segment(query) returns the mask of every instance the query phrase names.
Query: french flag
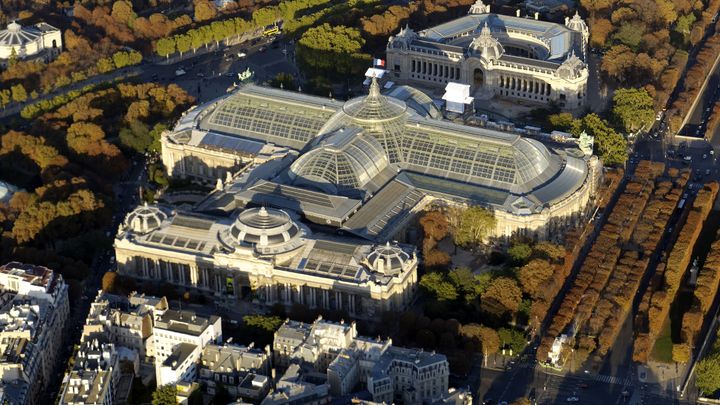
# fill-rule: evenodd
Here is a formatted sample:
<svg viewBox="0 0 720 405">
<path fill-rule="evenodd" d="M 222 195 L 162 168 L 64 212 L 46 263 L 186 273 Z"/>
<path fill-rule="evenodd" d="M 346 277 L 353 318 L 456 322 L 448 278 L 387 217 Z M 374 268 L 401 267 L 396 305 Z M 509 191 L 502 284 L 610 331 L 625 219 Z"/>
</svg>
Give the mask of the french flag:
<svg viewBox="0 0 720 405">
<path fill-rule="evenodd" d="M 383 68 L 385 67 L 385 60 L 375 58 L 373 64 L 374 62 L 374 67 L 378 67 Z"/>
</svg>

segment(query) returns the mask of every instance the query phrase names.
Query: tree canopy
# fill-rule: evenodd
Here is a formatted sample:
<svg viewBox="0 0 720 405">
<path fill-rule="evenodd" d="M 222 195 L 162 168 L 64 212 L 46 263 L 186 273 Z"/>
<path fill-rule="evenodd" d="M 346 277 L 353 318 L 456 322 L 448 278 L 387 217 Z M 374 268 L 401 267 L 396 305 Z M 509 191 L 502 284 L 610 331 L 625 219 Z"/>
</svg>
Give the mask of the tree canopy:
<svg viewBox="0 0 720 405">
<path fill-rule="evenodd" d="M 498 334 L 494 329 L 474 323 L 461 326 L 461 333 L 463 337 L 475 343 L 478 350 L 479 351 L 486 354 L 491 354 L 496 353 L 499 351 L 501 343 Z"/>
<path fill-rule="evenodd" d="M 422 276 L 419 285 L 430 293 L 439 301 L 455 301 L 458 297 L 458 292 L 456 288 L 453 284 L 446 280 L 443 274 L 438 272 L 432 272 L 434 273 L 429 273 Z"/>
<path fill-rule="evenodd" d="M 342 26 L 332 26 L 326 23 L 319 26 L 308 29 L 298 41 L 297 52 L 298 61 L 305 67 L 315 69 L 320 73 L 341 76 L 362 74 L 371 60 L 370 55 L 361 52 L 365 42 L 357 28 Z"/>
<path fill-rule="evenodd" d="M 170 384 L 159 387 L 153 392 L 152 397 L 152 405 L 176 405 L 177 401 L 176 398 L 177 390 L 174 384 Z"/>
<path fill-rule="evenodd" d="M 582 118 L 580 128 L 595 138 L 595 150 L 599 157 L 601 157 L 606 165 L 613 166 L 623 165 L 627 158 L 627 143 L 621 134 L 619 134 L 597 115 L 593 114 L 589 114 Z"/>
<path fill-rule="evenodd" d="M 707 394 L 711 394 L 719 390 L 720 390 L 720 353 L 716 352 L 717 353 L 712 353 L 698 362 L 696 370 L 696 386 L 702 391 Z"/>
<path fill-rule="evenodd" d="M 496 222 L 493 212 L 478 206 L 471 206 L 464 210 L 460 219 L 459 226 L 454 235 L 456 245 L 461 246 L 467 246 L 481 244 L 494 230 Z"/>
<path fill-rule="evenodd" d="M 616 90 L 613 97 L 612 118 L 616 126 L 622 128 L 628 133 L 637 131 L 642 128 L 649 129 L 653 123 L 655 114 L 654 101 L 646 89 L 640 88 L 624 88 Z"/>
<path fill-rule="evenodd" d="M 487 288 L 482 295 L 483 306 L 488 310 L 487 304 L 495 309 L 496 304 L 501 306 L 501 312 L 508 311 L 513 313 L 517 311 L 522 300 L 522 292 L 516 281 L 507 277 L 498 277 L 491 281 Z"/>
</svg>

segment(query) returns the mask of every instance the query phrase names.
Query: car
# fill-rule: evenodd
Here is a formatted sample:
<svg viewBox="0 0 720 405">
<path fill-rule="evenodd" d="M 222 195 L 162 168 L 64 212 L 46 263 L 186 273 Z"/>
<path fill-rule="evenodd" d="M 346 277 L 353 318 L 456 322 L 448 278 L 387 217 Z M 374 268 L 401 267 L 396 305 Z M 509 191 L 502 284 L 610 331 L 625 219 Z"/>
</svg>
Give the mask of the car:
<svg viewBox="0 0 720 405">
<path fill-rule="evenodd" d="M 572 397 L 568 397 L 566 401 L 569 402 L 579 402 L 579 398 L 575 396 L 570 396 Z"/>
<path fill-rule="evenodd" d="M 261 53 L 266 51 L 266 47 L 263 46 L 259 48 L 258 51 L 258 52 L 262 52 Z"/>
<path fill-rule="evenodd" d="M 229 72 L 225 73 L 225 76 L 228 77 L 233 77 L 234 75 L 234 73 L 232 72 Z"/>
<path fill-rule="evenodd" d="M 590 386 L 586 383 L 581 383 L 580 385 L 579 383 L 579 388 L 586 389 Z"/>
<path fill-rule="evenodd" d="M 199 72 L 199 73 L 196 74 L 196 76 L 201 78 L 205 77 L 204 73 Z"/>
<path fill-rule="evenodd" d="M 248 55 L 246 53 L 241 51 L 237 55 L 238 58 L 244 58 Z"/>
<path fill-rule="evenodd" d="M 705 159 L 707 159 L 708 154 L 707 156 L 707 154 L 703 154 L 702 158 Z"/>
</svg>

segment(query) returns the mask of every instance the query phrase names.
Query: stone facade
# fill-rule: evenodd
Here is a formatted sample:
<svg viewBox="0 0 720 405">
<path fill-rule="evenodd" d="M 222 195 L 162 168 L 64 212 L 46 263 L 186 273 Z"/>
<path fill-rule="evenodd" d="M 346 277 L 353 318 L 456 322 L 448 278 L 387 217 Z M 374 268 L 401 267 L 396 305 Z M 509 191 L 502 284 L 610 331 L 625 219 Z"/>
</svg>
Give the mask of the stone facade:
<svg viewBox="0 0 720 405">
<path fill-rule="evenodd" d="M 552 101 L 569 110 L 582 109 L 587 97 L 588 70 L 585 61 L 586 49 L 589 36 L 587 26 L 578 15 L 566 21 L 565 26 L 531 19 L 491 14 L 489 8 L 478 1 L 467 16 L 439 26 L 416 32 L 408 27 L 401 29 L 397 35 L 390 37 L 387 47 L 387 68 L 390 72 L 390 80 L 423 88 L 444 89 L 449 81 L 469 85 L 477 101 L 496 96 L 542 105 Z"/>
</svg>

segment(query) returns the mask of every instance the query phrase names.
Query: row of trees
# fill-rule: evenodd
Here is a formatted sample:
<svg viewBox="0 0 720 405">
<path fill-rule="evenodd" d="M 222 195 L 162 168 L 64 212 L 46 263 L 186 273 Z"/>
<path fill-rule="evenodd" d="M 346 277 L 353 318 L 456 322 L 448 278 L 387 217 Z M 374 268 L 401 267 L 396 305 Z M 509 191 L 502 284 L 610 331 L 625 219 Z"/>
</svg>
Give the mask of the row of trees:
<svg viewBox="0 0 720 405">
<path fill-rule="evenodd" d="M 635 341 L 633 357 L 636 361 L 647 362 L 648 355 L 668 318 L 671 306 L 676 297 L 687 269 L 690 265 L 692 258 L 692 252 L 709 213 L 712 209 L 718 189 L 717 183 L 711 183 L 699 191 L 674 244 L 664 263 L 658 265 L 657 274 L 663 276 L 651 282 L 644 294 L 639 313 L 639 318 L 646 321 L 646 329 L 639 332 Z M 673 354 L 677 361 L 687 361 L 688 345 L 674 347 Z"/>
<path fill-rule="evenodd" d="M 256 31 L 279 21 L 283 21 L 283 28 L 286 33 L 295 31 L 299 27 L 298 20 L 309 15 L 300 15 L 303 11 L 328 4 L 331 0 L 289 0 L 281 2 L 277 5 L 258 8 L 252 13 L 252 18 L 248 20 L 242 17 L 236 17 L 220 21 L 216 21 L 203 25 L 198 26 L 185 32 L 171 36 L 167 35 L 157 39 L 154 48 L 156 53 L 160 56 L 167 57 L 177 52 L 181 55 L 191 50 L 194 52 L 199 48 L 213 43 L 218 44 L 222 41 L 248 33 Z M 211 18 L 196 19 L 196 21 L 210 20 Z M 196 2 L 196 12 L 199 7 Z"/>
<path fill-rule="evenodd" d="M 698 53 L 693 64 L 688 70 L 685 76 L 684 82 L 682 90 L 670 107 L 667 114 L 669 122 L 670 129 L 674 131 L 679 131 L 683 118 L 688 114 L 693 102 L 698 96 L 702 86 L 720 54 L 720 35 L 714 35 L 707 40 Z"/>
<path fill-rule="evenodd" d="M 75 5 L 73 17 L 83 24 L 85 34 L 94 39 L 102 37 L 107 37 L 119 44 L 126 45 L 140 45 L 139 41 L 145 41 L 165 37 L 178 30 L 191 24 L 193 19 L 187 15 L 182 15 L 172 20 L 161 13 L 155 13 L 147 17 L 138 17 L 134 11 L 132 3 L 126 0 L 112 2 L 112 7 L 100 5 L 90 8 L 85 5 L 79 4 Z"/>
<path fill-rule="evenodd" d="M 720 6 L 720 2 L 716 0 L 708 1 L 706 9 L 703 2 L 687 0 L 674 1 L 664 0 L 644 0 L 628 2 L 615 2 L 591 0 L 584 0 L 580 2 L 590 15 L 589 22 L 591 38 L 591 46 L 606 49 L 601 65 L 601 70 L 611 79 L 624 86 L 640 87 L 644 86 L 655 99 L 656 106 L 664 105 L 675 87 L 687 61 L 687 53 L 681 49 L 687 47 L 687 42 L 694 45 L 700 42 L 707 27 Z"/>
<path fill-rule="evenodd" d="M 650 258 L 657 248 L 666 225 L 675 207 L 689 176 L 689 171 L 685 171 L 681 174 L 675 169 L 669 169 L 669 179 L 658 178 L 648 201 L 630 236 L 631 245 L 624 247 L 614 270 L 603 291 L 594 311 L 588 320 L 578 342 L 584 353 L 589 353 L 596 349 L 599 355 L 604 356 L 612 346 L 630 311 L 632 302 L 638 290 L 641 281 L 647 270 Z M 657 166 L 654 170 L 656 174 L 661 169 Z"/>
<path fill-rule="evenodd" d="M 594 314 L 599 302 L 611 303 L 611 297 L 603 295 L 623 252 L 621 245 L 629 240 L 648 200 L 652 189 L 653 180 L 663 172 L 664 165 L 643 161 L 638 166 L 633 180 L 628 182 L 611 212 L 607 213 L 608 218 L 583 262 L 570 290 L 564 296 L 559 309 L 553 318 L 537 351 L 537 360 L 544 361 L 556 337 L 565 332 L 566 327 L 572 323 L 576 330 L 582 331 L 587 321 L 593 318 L 593 323 L 587 326 L 601 333 L 608 327 L 607 337 L 611 338 L 613 326 L 617 319 L 611 321 L 610 309 L 604 303 L 602 312 Z M 597 347 L 594 340 L 597 335 L 588 335 L 588 339 L 584 339 L 580 346 L 586 356 Z M 627 300 L 632 300 L 634 292 L 616 284 L 621 290 L 617 292 Z M 625 262 L 626 266 L 617 277 L 618 281 L 622 280 L 622 275 L 626 276 L 635 265 Z"/>
<path fill-rule="evenodd" d="M 65 33 L 65 44 L 66 50 L 54 61 L 48 64 L 36 61 L 23 61 L 11 66 L 0 75 L 0 108 L 4 108 L 13 102 L 23 102 L 37 98 L 41 95 L 83 80 L 95 75 L 105 73 L 121 68 L 138 64 L 142 62 L 142 55 L 136 51 L 112 50 L 112 46 L 105 41 L 92 47 L 86 39 L 79 37 L 68 30 Z"/>
<path fill-rule="evenodd" d="M 680 362 L 686 362 L 690 360 L 695 342 L 702 329 L 705 320 L 712 304 L 716 296 L 720 282 L 720 241 L 715 241 L 711 246 L 707 256 L 703 267 L 699 272 L 693 292 L 693 301 L 688 311 L 683 314 L 681 325 L 681 342 L 673 345 L 673 360 Z"/>
</svg>

